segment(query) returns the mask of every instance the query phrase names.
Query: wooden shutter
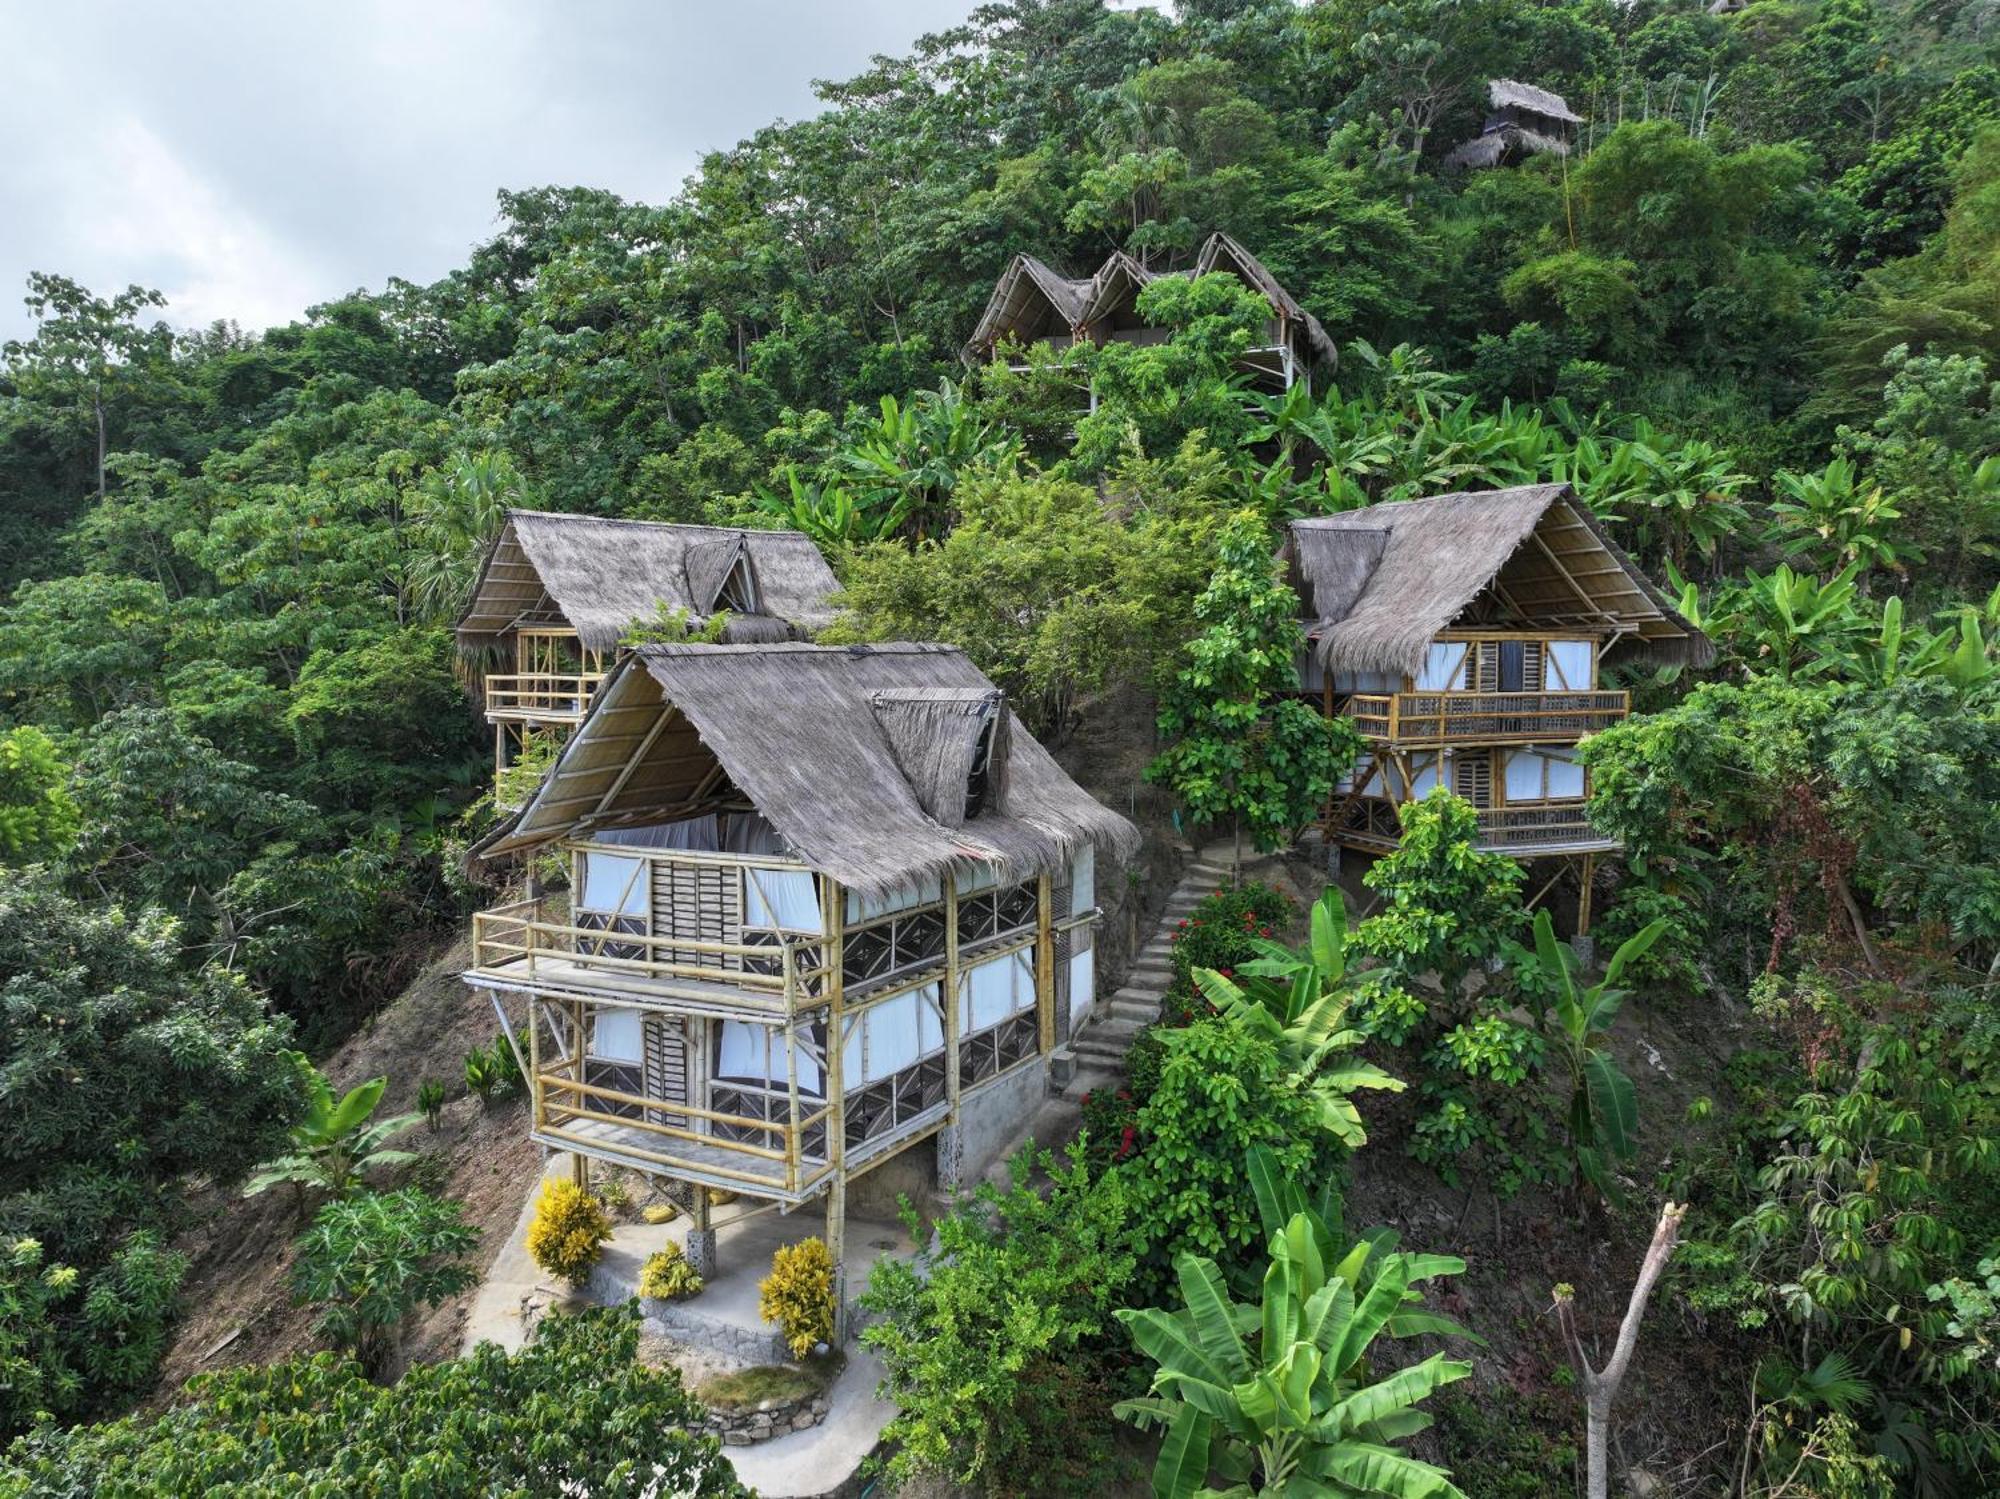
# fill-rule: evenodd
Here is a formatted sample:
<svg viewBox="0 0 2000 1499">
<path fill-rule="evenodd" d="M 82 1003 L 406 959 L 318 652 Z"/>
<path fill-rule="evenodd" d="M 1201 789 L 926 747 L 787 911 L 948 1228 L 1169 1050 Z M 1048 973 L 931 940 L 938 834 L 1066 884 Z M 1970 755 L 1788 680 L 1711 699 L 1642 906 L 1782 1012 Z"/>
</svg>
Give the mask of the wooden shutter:
<svg viewBox="0 0 2000 1499">
<path fill-rule="evenodd" d="M 1489 807 L 1493 805 L 1493 768 L 1491 751 L 1482 749 L 1459 749 L 1452 757 L 1454 793 L 1476 807 Z"/>
</svg>

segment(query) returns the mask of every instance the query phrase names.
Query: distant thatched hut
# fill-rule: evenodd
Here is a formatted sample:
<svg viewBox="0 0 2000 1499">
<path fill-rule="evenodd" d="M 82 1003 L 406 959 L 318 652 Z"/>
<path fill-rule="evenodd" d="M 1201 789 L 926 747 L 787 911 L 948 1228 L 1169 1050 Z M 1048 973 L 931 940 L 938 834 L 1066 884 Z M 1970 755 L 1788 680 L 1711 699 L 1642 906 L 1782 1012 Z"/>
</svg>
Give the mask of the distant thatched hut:
<svg viewBox="0 0 2000 1499">
<path fill-rule="evenodd" d="M 1447 169 L 1481 169 L 1507 164 L 1528 155 L 1545 154 L 1566 155 L 1571 148 L 1575 126 L 1582 122 L 1560 95 L 1535 86 L 1510 80 L 1490 80 L 1488 87 L 1490 111 L 1479 135 L 1455 148 L 1443 161 Z"/>
<path fill-rule="evenodd" d="M 1162 277 L 1217 273 L 1234 275 L 1265 298 L 1272 311 L 1264 342 L 1243 354 L 1242 367 L 1259 385 L 1279 391 L 1309 378 L 1314 367 L 1332 368 L 1337 358 L 1335 345 L 1320 322 L 1302 307 L 1260 260 L 1228 235 L 1216 233 L 1203 244 L 1190 269 L 1156 273 L 1128 254 L 1114 251 L 1090 278 L 1066 278 L 1032 255 L 1018 254 L 999 280 L 963 355 L 968 364 L 994 359 L 1003 346 L 1065 348 L 1077 343 L 1150 343 L 1164 340 L 1167 330 L 1147 325 L 1136 309 L 1137 298 L 1147 285 Z"/>
<path fill-rule="evenodd" d="M 525 901 L 477 916 L 471 983 L 527 1007 L 534 1139 L 554 1149 L 790 1207 L 825 1199 L 830 1246 L 839 1257 L 849 1177 L 934 1138 L 937 1181 L 976 1175 L 1046 1095 L 1047 1055 L 1093 1004 L 1096 853 L 1129 858 L 1137 831 L 1078 787 L 1012 716 L 999 692 L 957 649 L 926 644 L 839 648 L 784 643 L 735 646 L 641 646 L 615 668 L 539 791 L 474 853 L 481 860 L 560 848 L 574 870 L 566 913 Z M 689 1249 L 713 1254 L 703 1196 Z"/>
<path fill-rule="evenodd" d="M 1553 484 L 1410 500 L 1292 522 L 1282 550 L 1309 635 L 1302 681 L 1331 714 L 1342 714 L 1368 742 L 1365 758 L 1336 794 L 1325 830 L 1330 841 L 1373 854 L 1392 850 L 1401 836 L 1396 807 L 1444 786 L 1479 808 L 1483 846 L 1526 855 L 1587 856 L 1617 847 L 1588 822 L 1589 779 L 1572 754 L 1578 740 L 1625 717 L 1628 695 L 1601 688 L 1600 666 L 1628 659 L 1707 664 L 1712 645 L 1632 563 L 1567 485 Z"/>
<path fill-rule="evenodd" d="M 681 611 L 694 629 L 726 613 L 725 641 L 775 641 L 808 637 L 831 621 L 835 578 L 814 543 L 803 534 L 636 521 L 513 509 L 483 561 L 472 597 L 456 626 L 460 651 L 490 667 L 482 677 L 486 718 L 494 725 L 496 773 L 501 775 L 527 742 L 550 744 L 579 720 L 623 637 L 637 624 L 655 622 L 662 608 Z"/>
</svg>

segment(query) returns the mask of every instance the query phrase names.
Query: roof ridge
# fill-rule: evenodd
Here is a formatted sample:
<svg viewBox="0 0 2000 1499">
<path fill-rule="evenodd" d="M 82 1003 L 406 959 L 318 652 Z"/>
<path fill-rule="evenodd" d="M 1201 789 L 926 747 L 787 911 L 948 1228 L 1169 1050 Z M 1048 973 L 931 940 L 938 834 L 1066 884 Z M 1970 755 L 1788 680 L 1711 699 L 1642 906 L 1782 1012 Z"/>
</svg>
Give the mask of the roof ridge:
<svg viewBox="0 0 2000 1499">
<path fill-rule="evenodd" d="M 519 516 L 547 519 L 636 527 L 654 530 L 699 531 L 748 537 L 763 536 L 805 537 L 805 533 L 788 528 L 762 528 L 746 526 L 726 526 L 704 523 L 673 521 L 656 521 L 624 516 L 605 516 L 582 512 L 562 512 L 539 510 L 522 507 L 510 507 L 505 513 L 509 519 Z"/>
<path fill-rule="evenodd" d="M 685 642 L 651 642 L 634 647 L 634 654 L 644 657 L 679 656 L 799 654 L 804 655 L 862 657 L 877 655 L 911 655 L 932 654 L 965 656 L 964 648 L 949 643 L 901 641 L 845 644 L 823 644 L 805 641 L 776 641 L 715 644 Z"/>
</svg>

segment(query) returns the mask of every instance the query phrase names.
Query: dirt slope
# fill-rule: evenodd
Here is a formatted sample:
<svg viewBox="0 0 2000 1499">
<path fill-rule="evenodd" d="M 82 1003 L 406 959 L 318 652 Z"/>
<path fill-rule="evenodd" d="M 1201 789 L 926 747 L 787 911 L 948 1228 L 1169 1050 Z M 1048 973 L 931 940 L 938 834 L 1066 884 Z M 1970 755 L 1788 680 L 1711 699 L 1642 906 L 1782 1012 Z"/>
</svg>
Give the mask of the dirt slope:
<svg viewBox="0 0 2000 1499">
<path fill-rule="evenodd" d="M 456 977 L 471 960 L 468 945 L 461 940 L 435 958 L 405 992 L 321 1065 L 341 1090 L 376 1074 L 389 1077 L 382 1114 L 411 1110 L 419 1083 L 428 1076 L 445 1081 L 452 1098 L 436 1135 L 420 1124 L 396 1142 L 423 1155 L 402 1177 L 466 1205 L 466 1219 L 483 1233 L 473 1261 L 482 1271 L 503 1245 L 537 1169 L 538 1151 L 527 1142 L 525 1116 L 520 1102 L 499 1103 L 489 1110 L 463 1092 L 463 1058 L 470 1049 L 490 1043 L 497 1029 L 491 1006 Z M 164 1363 L 155 1401 L 170 1402 L 188 1377 L 232 1365 L 269 1362 L 321 1347 L 311 1332 L 310 1314 L 292 1305 L 287 1286 L 292 1242 L 301 1228 L 288 1190 L 278 1188 L 256 1200 L 209 1192 L 195 1202 L 200 1223 L 180 1241 L 193 1262 L 184 1290 L 185 1315 Z M 408 1330 L 401 1353 L 405 1362 L 453 1355 L 471 1293 L 429 1313 Z"/>
</svg>

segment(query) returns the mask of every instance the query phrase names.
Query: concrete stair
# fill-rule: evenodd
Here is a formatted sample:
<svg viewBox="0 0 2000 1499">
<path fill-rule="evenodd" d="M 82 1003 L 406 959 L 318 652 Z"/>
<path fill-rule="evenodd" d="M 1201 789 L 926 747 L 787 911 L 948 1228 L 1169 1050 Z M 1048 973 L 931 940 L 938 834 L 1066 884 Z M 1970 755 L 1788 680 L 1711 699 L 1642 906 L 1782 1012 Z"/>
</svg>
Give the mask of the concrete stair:
<svg viewBox="0 0 2000 1499">
<path fill-rule="evenodd" d="M 1171 956 L 1173 934 L 1200 902 L 1230 880 L 1226 854 L 1204 853 L 1185 868 L 1153 932 L 1138 951 L 1122 986 L 1099 1002 L 1090 1019 L 1064 1049 L 1070 1075 L 1061 1093 L 1065 1098 L 1079 1098 L 1094 1089 L 1115 1084 L 1123 1074 L 1125 1055 L 1136 1036 L 1160 1017 L 1162 1000 L 1173 979 Z"/>
</svg>

